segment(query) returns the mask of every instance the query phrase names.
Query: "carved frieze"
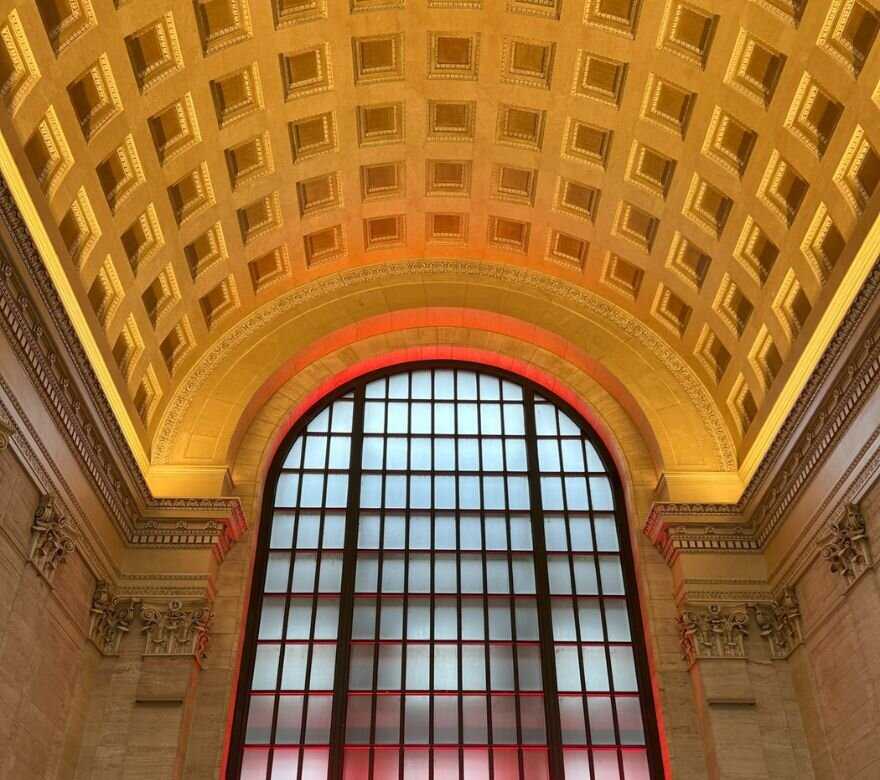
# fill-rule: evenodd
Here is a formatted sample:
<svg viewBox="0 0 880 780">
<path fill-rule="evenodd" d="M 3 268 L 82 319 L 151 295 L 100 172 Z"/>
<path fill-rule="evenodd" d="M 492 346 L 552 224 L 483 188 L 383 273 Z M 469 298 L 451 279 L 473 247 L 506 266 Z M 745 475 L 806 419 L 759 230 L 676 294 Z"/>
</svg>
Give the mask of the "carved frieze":
<svg viewBox="0 0 880 780">
<path fill-rule="evenodd" d="M 868 543 L 865 521 L 857 504 L 845 504 L 841 512 L 831 519 L 825 532 L 817 538 L 817 543 L 820 547 L 822 556 L 828 562 L 831 573 L 841 575 L 849 588 L 869 567 L 871 563 L 870 549 Z"/>
<path fill-rule="evenodd" d="M 76 531 L 73 524 L 54 497 L 45 494 L 40 501 L 31 527 L 32 539 L 29 560 L 46 581 L 51 583 L 57 569 L 75 549 Z"/>
<path fill-rule="evenodd" d="M 760 635 L 766 639 L 769 645 L 770 655 L 772 659 L 786 659 L 803 640 L 801 613 L 794 588 L 786 588 L 777 600 L 753 605 L 755 619 Z"/>
<path fill-rule="evenodd" d="M 141 610 L 142 630 L 145 636 L 144 656 L 184 656 L 191 655 L 201 664 L 207 656 L 210 626 L 214 616 L 210 605 L 203 602 L 185 605 L 181 600 L 173 599 L 161 606 L 143 606 Z"/>
<path fill-rule="evenodd" d="M 690 605 L 685 608 L 677 619 L 682 653 L 690 666 L 699 659 L 742 659 L 746 658 L 745 639 L 748 634 L 749 615 L 745 606 L 724 606 L 717 604 Z"/>
<path fill-rule="evenodd" d="M 129 631 L 131 624 L 134 620 L 139 606 L 139 600 L 129 597 L 117 597 L 106 582 L 98 582 L 91 606 L 91 617 L 89 637 L 103 655 L 116 655 L 123 636 Z"/>
</svg>

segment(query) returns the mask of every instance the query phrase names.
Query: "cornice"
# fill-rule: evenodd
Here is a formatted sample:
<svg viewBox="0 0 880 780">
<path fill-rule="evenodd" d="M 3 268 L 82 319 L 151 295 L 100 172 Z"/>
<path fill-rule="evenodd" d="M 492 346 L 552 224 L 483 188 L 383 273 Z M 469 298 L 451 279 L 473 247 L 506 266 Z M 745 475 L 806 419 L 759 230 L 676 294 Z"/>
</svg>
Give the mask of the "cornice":
<svg viewBox="0 0 880 780">
<path fill-rule="evenodd" d="M 736 504 L 679 504 L 658 501 L 653 505 L 644 530 L 670 562 L 680 551 L 761 551 L 781 524 L 797 497 L 810 482 L 841 434 L 847 430 L 877 385 L 880 374 L 880 312 L 874 315 L 859 341 L 817 405 L 817 399 L 846 352 L 847 347 L 880 292 L 880 260 L 874 266 L 761 463 Z M 775 468 L 775 476 L 757 503 L 749 508 Z M 807 413 L 813 414 L 809 426 L 801 428 Z"/>
<path fill-rule="evenodd" d="M 40 313 L 13 264 L 5 257 L 0 257 L 0 324 L 42 398 L 89 477 L 121 536 L 128 544 L 154 546 L 211 546 L 221 558 L 244 528 L 244 519 L 239 499 L 158 499 L 152 496 L 134 460 L 42 264 L 4 180 L 0 176 L 0 216 L 31 276 L 65 346 L 59 350 L 51 333 L 41 322 Z M 67 374 L 65 356 L 69 356 L 87 394 L 83 397 L 76 382 Z M 108 434 L 114 448 L 112 453 L 106 448 L 101 432 Z M 99 411 L 98 423 L 89 413 L 92 408 Z M 115 456 L 123 463 L 124 474 L 119 470 Z M 133 494 L 129 484 L 134 484 L 137 492 Z"/>
</svg>

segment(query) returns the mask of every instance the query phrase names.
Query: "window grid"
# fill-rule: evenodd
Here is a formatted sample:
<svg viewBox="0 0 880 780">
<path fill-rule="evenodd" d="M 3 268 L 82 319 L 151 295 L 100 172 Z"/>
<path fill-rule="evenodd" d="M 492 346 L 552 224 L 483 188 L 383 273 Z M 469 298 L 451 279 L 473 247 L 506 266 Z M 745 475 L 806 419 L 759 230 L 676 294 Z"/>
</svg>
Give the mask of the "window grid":
<svg viewBox="0 0 880 780">
<path fill-rule="evenodd" d="M 242 763 L 231 761 L 230 777 L 254 780 L 338 778 L 499 779 L 590 778 L 637 780 L 657 775 L 655 734 L 642 722 L 649 693 L 642 659 L 631 639 L 635 628 L 617 531 L 613 482 L 588 437 L 557 405 L 509 378 L 464 368 L 417 368 L 362 382 L 318 413 L 294 441 L 280 469 L 268 538 L 264 576 L 252 663 L 244 665 L 244 702 L 237 720 Z M 261 674 L 275 648 L 274 689 L 263 688 Z M 287 675 L 288 657 L 300 676 Z M 308 609 L 307 626 L 295 615 Z"/>
</svg>

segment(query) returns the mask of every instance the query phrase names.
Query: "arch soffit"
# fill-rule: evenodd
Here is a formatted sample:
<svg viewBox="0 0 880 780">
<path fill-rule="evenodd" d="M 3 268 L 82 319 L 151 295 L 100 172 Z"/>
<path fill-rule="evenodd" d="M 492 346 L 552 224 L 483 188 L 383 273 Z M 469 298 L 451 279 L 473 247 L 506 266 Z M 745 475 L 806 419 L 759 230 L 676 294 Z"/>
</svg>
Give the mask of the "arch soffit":
<svg viewBox="0 0 880 780">
<path fill-rule="evenodd" d="M 408 346 L 443 343 L 451 330 L 459 331 L 451 344 L 461 346 L 494 333 L 512 339 L 499 354 L 517 358 L 522 351 L 555 356 L 556 365 L 547 365 L 549 373 L 562 377 L 575 366 L 598 382 L 647 433 L 663 467 L 701 471 L 734 471 L 736 456 L 728 423 L 695 373 L 656 333 L 607 300 L 559 280 L 522 269 L 479 263 L 445 263 L 411 262 L 354 270 L 308 285 L 276 299 L 225 334 L 188 373 L 169 402 L 154 433 L 152 464 L 231 465 L 235 455 L 230 448 L 241 435 L 241 427 L 303 361 L 312 361 L 333 346 L 338 368 L 345 366 L 347 350 L 363 338 L 407 332 Z"/>
</svg>

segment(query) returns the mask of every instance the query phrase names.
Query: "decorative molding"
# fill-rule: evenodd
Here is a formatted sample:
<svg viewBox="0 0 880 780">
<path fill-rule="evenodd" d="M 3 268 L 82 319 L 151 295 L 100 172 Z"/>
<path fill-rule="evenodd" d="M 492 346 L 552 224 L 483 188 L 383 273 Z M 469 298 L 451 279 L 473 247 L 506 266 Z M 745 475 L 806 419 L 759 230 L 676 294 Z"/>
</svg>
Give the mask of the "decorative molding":
<svg viewBox="0 0 880 780">
<path fill-rule="evenodd" d="M 395 278 L 411 277 L 418 279 L 453 274 L 469 278 L 500 282 L 517 289 L 529 289 L 547 299 L 580 307 L 601 321 L 614 325 L 627 336 L 638 341 L 647 352 L 658 357 L 674 375 L 693 404 L 717 446 L 724 471 L 736 470 L 736 451 L 716 403 L 694 371 L 659 334 L 604 297 L 560 279 L 521 268 L 491 263 L 440 259 L 425 259 L 352 269 L 311 282 L 272 300 L 232 327 L 208 349 L 177 386 L 164 410 L 153 442 L 152 455 L 156 464 L 168 463 L 171 446 L 186 417 L 193 398 L 215 368 L 228 364 L 228 356 L 248 338 L 268 327 L 283 314 L 326 295 L 337 295 L 360 285 L 392 284 Z"/>
<path fill-rule="evenodd" d="M 876 314 L 866 328 L 865 333 L 823 398 L 808 427 L 802 431 L 784 462 L 780 463 L 782 451 L 788 446 L 838 361 L 851 337 L 880 291 L 880 264 L 879 260 L 869 275 L 739 501 L 734 504 L 679 504 L 658 501 L 653 505 L 644 530 L 670 564 L 681 551 L 731 552 L 761 551 L 781 524 L 790 508 L 833 448 L 835 441 L 847 429 L 875 388 L 880 377 L 880 313 Z M 772 484 L 746 517 L 747 508 L 774 466 L 780 466 Z M 722 518 L 734 518 L 741 525 L 737 530 Z"/>
<path fill-rule="evenodd" d="M 73 524 L 55 497 L 48 495 L 42 495 L 31 527 L 32 539 L 29 560 L 45 580 L 51 584 L 58 567 L 66 561 L 76 548 L 77 532 Z"/>
<path fill-rule="evenodd" d="M 829 521 L 826 532 L 817 538 L 816 543 L 820 546 L 822 556 L 829 564 L 831 573 L 843 575 L 847 588 L 851 587 L 856 581 L 871 566 L 871 555 L 868 543 L 865 520 L 856 504 L 848 503 Z"/>
<path fill-rule="evenodd" d="M 690 667 L 698 660 L 709 659 L 742 660 L 746 659 L 745 639 L 748 634 L 749 613 L 744 605 L 728 607 L 717 604 L 707 605 L 688 605 L 676 619 L 678 625 L 682 654 Z"/>
<path fill-rule="evenodd" d="M 778 599 L 763 603 L 752 604 L 755 619 L 760 635 L 766 639 L 769 645 L 771 659 L 785 660 L 803 641 L 802 622 L 799 604 L 793 588 L 785 588 Z"/>
<path fill-rule="evenodd" d="M 236 498 L 211 500 L 191 499 L 156 499 L 151 495 L 67 318 L 23 223 L 9 224 L 10 196 L 4 181 L 0 177 L 0 215 L 16 242 L 16 246 L 43 296 L 43 300 L 62 336 L 63 348 L 59 350 L 48 331 L 39 321 L 39 313 L 16 269 L 5 257 L 0 256 L 0 323 L 71 447 L 78 457 L 121 536 L 129 544 L 154 546 L 177 545 L 212 546 L 221 560 L 246 525 L 240 502 Z M 105 446 L 99 434 L 101 430 L 108 432 L 124 465 L 125 476 L 117 468 L 117 462 Z M 79 386 L 65 370 L 68 354 L 89 393 L 89 401 L 80 395 Z M 89 413 L 89 408 L 98 408 L 101 414 L 98 422 Z M 130 483 L 138 488 L 138 495 L 131 494 Z M 34 256 L 25 254 L 28 247 Z"/>
<path fill-rule="evenodd" d="M 117 655 L 122 638 L 129 630 L 140 604 L 139 600 L 129 597 L 122 597 L 115 594 L 106 582 L 98 581 L 90 609 L 91 615 L 89 638 L 103 655 L 108 656 Z"/>
<path fill-rule="evenodd" d="M 211 605 L 205 602 L 189 604 L 185 607 L 181 600 L 172 599 L 163 606 L 141 606 L 142 631 L 145 636 L 144 656 L 193 656 L 200 665 L 204 663 L 207 656 L 210 629 L 214 616 Z"/>
<path fill-rule="evenodd" d="M 731 552 L 748 553 L 759 552 L 761 548 L 751 527 L 730 511 L 730 505 L 699 505 L 658 503 L 652 507 L 644 531 L 663 555 L 670 566 L 682 552 L 713 553 L 724 553 Z M 700 522 L 677 520 L 683 516 L 696 516 Z M 711 514 L 718 518 L 713 522 L 706 522 L 705 514 Z M 712 507 L 711 512 L 705 512 L 706 507 Z"/>
</svg>

